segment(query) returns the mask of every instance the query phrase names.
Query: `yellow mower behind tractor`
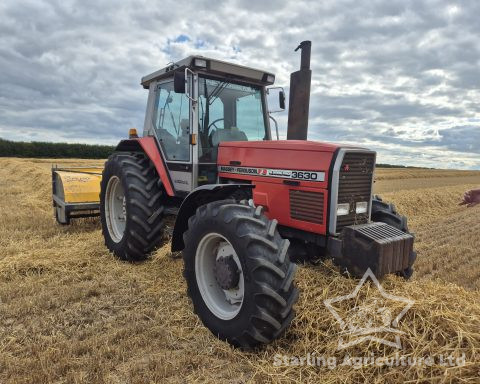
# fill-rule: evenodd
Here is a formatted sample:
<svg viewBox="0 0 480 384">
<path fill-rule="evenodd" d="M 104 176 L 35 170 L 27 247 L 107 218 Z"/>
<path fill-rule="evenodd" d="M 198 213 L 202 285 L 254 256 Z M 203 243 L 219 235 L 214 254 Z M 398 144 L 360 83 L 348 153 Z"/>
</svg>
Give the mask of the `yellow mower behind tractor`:
<svg viewBox="0 0 480 384">
<path fill-rule="evenodd" d="M 100 184 L 102 176 L 103 167 L 76 167 L 60 168 L 56 166 L 52 168 L 52 182 L 53 202 L 55 217 L 60 224 L 69 225 L 71 218 L 91 217 L 99 215 Z"/>
</svg>

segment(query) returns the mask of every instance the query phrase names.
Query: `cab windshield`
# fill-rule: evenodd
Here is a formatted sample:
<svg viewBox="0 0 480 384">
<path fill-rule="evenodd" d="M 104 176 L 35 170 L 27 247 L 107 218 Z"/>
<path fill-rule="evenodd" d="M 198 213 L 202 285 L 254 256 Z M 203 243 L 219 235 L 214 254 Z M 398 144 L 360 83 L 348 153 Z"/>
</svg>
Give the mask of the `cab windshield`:
<svg viewBox="0 0 480 384">
<path fill-rule="evenodd" d="M 199 160 L 203 162 L 215 162 L 218 144 L 223 141 L 245 141 L 268 140 L 261 88 L 250 85 L 242 85 L 225 81 L 199 77 L 199 95 L 198 100 L 199 122 Z"/>
</svg>

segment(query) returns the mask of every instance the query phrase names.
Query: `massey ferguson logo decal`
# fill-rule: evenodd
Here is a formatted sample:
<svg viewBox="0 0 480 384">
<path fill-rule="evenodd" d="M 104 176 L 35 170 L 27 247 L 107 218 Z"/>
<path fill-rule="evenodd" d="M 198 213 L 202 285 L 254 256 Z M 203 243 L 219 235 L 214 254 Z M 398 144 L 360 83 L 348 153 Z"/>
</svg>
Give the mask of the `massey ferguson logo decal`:
<svg viewBox="0 0 480 384">
<path fill-rule="evenodd" d="M 233 166 L 218 166 L 218 172 L 229 173 L 242 174 L 255 176 L 259 176 L 281 178 L 299 180 L 321 182 L 325 181 L 325 172 L 308 171 L 298 170 L 267 169 L 263 168 L 237 167 Z"/>
<path fill-rule="evenodd" d="M 263 175 L 263 176 L 267 175 L 268 172 L 267 169 L 258 169 L 258 173 L 259 175 Z"/>
</svg>

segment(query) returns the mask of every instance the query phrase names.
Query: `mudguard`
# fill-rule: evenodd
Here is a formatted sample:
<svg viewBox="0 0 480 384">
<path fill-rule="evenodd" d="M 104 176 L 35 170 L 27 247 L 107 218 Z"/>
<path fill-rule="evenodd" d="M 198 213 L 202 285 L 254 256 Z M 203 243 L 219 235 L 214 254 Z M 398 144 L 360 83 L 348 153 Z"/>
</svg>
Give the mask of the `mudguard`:
<svg viewBox="0 0 480 384">
<path fill-rule="evenodd" d="M 175 222 L 171 244 L 171 248 L 172 252 L 182 251 L 184 247 L 183 234 L 188 228 L 188 220 L 196 211 L 199 206 L 206 204 L 210 202 L 225 199 L 232 195 L 236 191 L 243 189 L 253 189 L 255 186 L 251 184 L 211 184 L 207 185 L 201 186 L 192 191 L 184 200 L 181 205 Z"/>
<path fill-rule="evenodd" d="M 144 152 L 154 165 L 161 180 L 166 192 L 170 197 L 175 195 L 169 175 L 158 147 L 154 137 L 143 137 L 141 138 L 136 138 L 127 140 L 123 140 L 116 146 L 116 151 L 140 151 Z"/>
</svg>

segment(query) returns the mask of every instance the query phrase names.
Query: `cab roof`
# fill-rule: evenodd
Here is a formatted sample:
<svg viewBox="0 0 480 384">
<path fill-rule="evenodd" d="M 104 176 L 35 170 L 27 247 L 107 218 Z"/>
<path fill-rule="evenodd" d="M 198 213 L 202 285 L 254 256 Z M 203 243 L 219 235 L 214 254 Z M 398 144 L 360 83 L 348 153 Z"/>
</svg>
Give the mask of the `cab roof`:
<svg viewBox="0 0 480 384">
<path fill-rule="evenodd" d="M 179 70 L 184 70 L 187 68 L 205 73 L 210 73 L 232 78 L 233 79 L 250 81 L 262 85 L 273 85 L 276 76 L 273 73 L 224 61 L 197 55 L 193 55 L 171 64 L 164 68 L 145 76 L 141 79 L 141 83 L 144 88 L 148 88 L 151 82 L 172 76 L 173 72 Z"/>
</svg>

